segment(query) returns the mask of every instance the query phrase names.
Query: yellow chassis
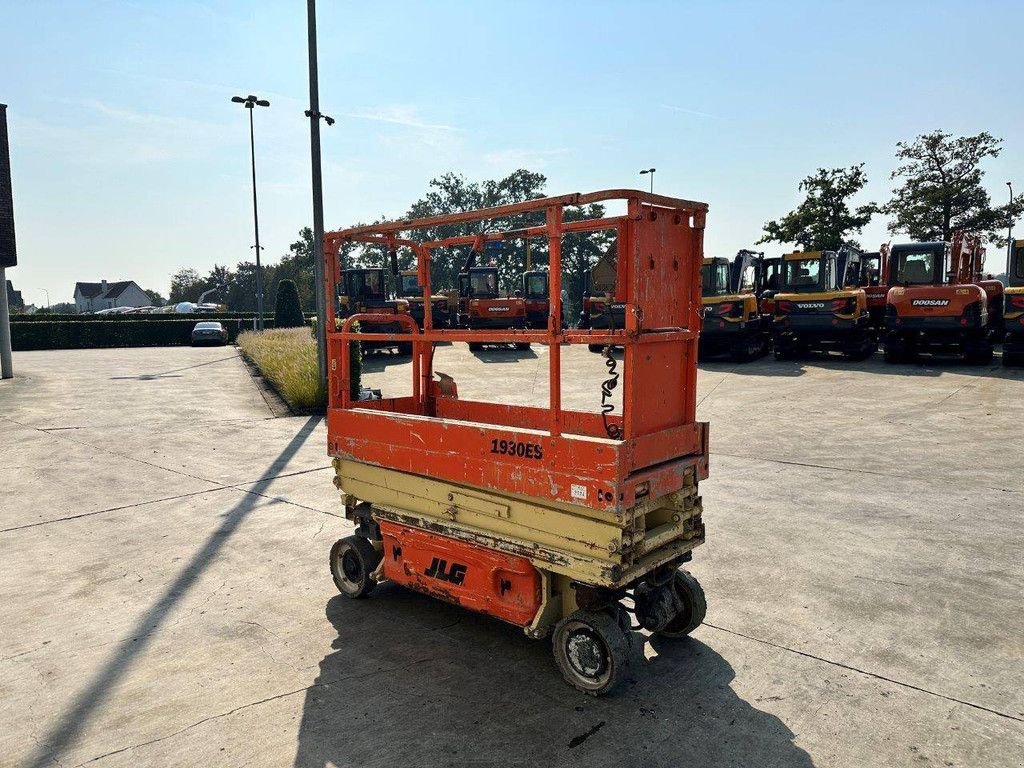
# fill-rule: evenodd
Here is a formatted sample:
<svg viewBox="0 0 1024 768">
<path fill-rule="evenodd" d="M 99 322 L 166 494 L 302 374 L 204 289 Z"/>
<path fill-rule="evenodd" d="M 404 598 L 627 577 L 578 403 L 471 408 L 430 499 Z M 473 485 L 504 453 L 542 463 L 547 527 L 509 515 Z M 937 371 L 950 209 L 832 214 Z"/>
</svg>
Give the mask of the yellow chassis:
<svg viewBox="0 0 1024 768">
<path fill-rule="evenodd" d="M 572 583 L 611 589 L 624 588 L 665 564 L 680 559 L 704 541 L 701 500 L 697 492 L 695 468 L 689 471 L 682 490 L 655 499 L 645 498 L 629 509 L 611 513 L 539 498 L 499 493 L 478 487 L 455 485 L 408 473 L 338 458 L 333 463 L 347 518 L 353 519 L 356 504 L 369 502 L 375 520 L 397 522 L 479 546 L 527 558 L 542 575 L 542 603 L 532 623 L 524 629 L 532 637 L 544 636 L 559 620 L 577 609 Z"/>
</svg>

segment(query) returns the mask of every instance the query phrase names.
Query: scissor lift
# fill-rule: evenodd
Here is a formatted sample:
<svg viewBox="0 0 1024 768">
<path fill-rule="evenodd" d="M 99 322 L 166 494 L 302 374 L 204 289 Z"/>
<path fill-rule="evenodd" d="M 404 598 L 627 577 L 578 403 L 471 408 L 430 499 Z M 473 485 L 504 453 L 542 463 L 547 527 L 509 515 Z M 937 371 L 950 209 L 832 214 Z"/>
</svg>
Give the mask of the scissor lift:
<svg viewBox="0 0 1024 768">
<path fill-rule="evenodd" d="M 408 321 L 413 347 L 411 396 L 358 402 L 350 397 L 349 358 L 352 341 L 394 341 L 395 333 L 353 333 L 352 323 L 377 318 L 359 313 L 337 323 L 329 300 L 328 444 L 347 517 L 357 524 L 356 533 L 335 543 L 329 562 L 340 592 L 358 599 L 386 580 L 515 624 L 535 639 L 553 634 L 554 657 L 565 679 L 579 689 L 598 696 L 612 688 L 632 656 L 633 629 L 641 628 L 670 637 L 686 636 L 702 622 L 707 606 L 699 583 L 681 567 L 704 540 L 698 482 L 707 477 L 708 425 L 696 422 L 697 347 L 702 311 L 700 273 L 707 204 L 629 190 L 605 190 L 435 217 L 358 227 L 325 234 L 326 291 L 333 297 L 341 268 L 339 249 L 346 243 L 412 248 L 425 301 L 432 295 L 430 260 L 436 249 L 521 237 L 546 237 L 549 245 L 550 312 L 546 329 L 459 330 L 434 328 L 428 312 L 421 328 Z M 549 402 L 546 408 L 460 400 L 454 380 L 432 371 L 433 347 L 438 343 L 530 343 L 548 345 Z M 561 325 L 561 245 L 566 233 L 612 231 L 618 240 L 616 301 L 625 304 L 624 328 L 568 330 Z M 600 414 L 563 409 L 561 402 L 562 345 L 604 345 L 610 374 L 604 387 L 622 386 L 622 413 L 605 406 Z M 493 223 L 527 214 L 544 223 L 513 230 L 419 242 L 412 234 L 453 224 Z M 625 200 L 625 215 L 568 222 L 562 216 L 566 207 Z M 623 349 L 621 383 L 610 349 Z"/>
</svg>

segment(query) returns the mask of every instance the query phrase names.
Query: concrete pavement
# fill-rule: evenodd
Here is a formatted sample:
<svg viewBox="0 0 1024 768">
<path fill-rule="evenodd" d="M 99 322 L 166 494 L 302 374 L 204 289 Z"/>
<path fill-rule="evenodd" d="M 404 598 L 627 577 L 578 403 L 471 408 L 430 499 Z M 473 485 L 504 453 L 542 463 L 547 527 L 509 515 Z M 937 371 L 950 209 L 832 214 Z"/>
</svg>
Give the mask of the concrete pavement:
<svg viewBox="0 0 1024 768">
<path fill-rule="evenodd" d="M 712 477 L 702 485 L 708 536 L 692 567 L 709 596 L 708 622 L 687 642 L 650 641 L 620 694 L 594 701 L 562 683 L 546 643 L 530 641 L 512 627 L 390 586 L 357 603 L 337 596 L 325 565 L 330 543 L 347 532 L 327 465 L 324 429 L 316 417 L 276 418 L 232 349 L 140 349 L 18 353 L 18 378 L 0 387 L 0 765 L 331 765 L 888 766 L 1020 766 L 1024 752 L 1024 617 L 1021 610 L 1024 488 L 1020 467 L 1024 374 L 994 369 L 829 362 L 702 366 L 699 417 L 712 422 Z M 441 347 L 434 368 L 456 376 L 461 397 L 543 405 L 547 391 L 546 351 L 489 351 L 475 357 L 462 347 Z M 565 407 L 595 409 L 605 368 L 597 356 L 575 347 L 562 353 Z M 408 389 L 408 363 L 378 355 L 365 363 L 365 383 L 397 393 Z"/>
</svg>

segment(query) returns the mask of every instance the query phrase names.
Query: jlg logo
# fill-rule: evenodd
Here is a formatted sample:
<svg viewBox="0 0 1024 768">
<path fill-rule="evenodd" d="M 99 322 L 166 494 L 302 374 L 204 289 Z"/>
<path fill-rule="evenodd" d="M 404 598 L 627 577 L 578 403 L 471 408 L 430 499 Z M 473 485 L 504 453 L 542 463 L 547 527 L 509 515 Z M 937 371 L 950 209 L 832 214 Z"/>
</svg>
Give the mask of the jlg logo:
<svg viewBox="0 0 1024 768">
<path fill-rule="evenodd" d="M 425 571 L 425 575 L 429 577 L 448 582 L 454 585 L 459 586 L 463 584 L 467 571 L 467 566 L 462 564 L 452 563 L 450 569 L 446 560 L 434 557 L 429 568 Z"/>
<path fill-rule="evenodd" d="M 930 307 L 942 307 L 946 306 L 950 303 L 948 299 L 914 299 L 912 302 L 912 306 Z"/>
</svg>

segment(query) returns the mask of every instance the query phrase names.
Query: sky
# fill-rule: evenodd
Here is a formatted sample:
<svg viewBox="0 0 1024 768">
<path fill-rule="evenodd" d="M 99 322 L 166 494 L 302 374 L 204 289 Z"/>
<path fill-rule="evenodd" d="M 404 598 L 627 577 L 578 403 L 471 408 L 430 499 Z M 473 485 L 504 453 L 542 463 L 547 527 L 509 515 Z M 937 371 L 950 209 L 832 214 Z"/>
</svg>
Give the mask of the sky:
<svg viewBox="0 0 1024 768">
<path fill-rule="evenodd" d="M 500 177 L 520 167 L 545 173 L 551 195 L 649 184 L 637 171 L 656 166 L 655 192 L 708 202 L 706 255 L 730 255 L 758 240 L 764 221 L 786 214 L 799 201 L 798 182 L 817 168 L 864 163 L 870 182 L 857 202 L 889 199 L 896 142 L 939 128 L 961 136 L 986 130 L 1005 140 L 1002 156 L 986 163 L 986 185 L 996 202 L 1005 202 L 1009 179 L 1024 193 L 1024 125 L 1020 33 L 1024 26 L 1024 3 L 1018 2 L 652 2 L 360 2 L 320 0 L 318 11 L 321 110 L 338 121 L 322 131 L 326 227 L 401 215 L 435 177 L 451 170 L 474 180 Z M 30 303 L 71 301 L 75 281 L 131 280 L 166 295 L 174 271 L 251 260 L 253 238 L 247 115 L 230 97 L 253 93 L 272 102 L 255 114 L 261 240 L 268 263 L 280 258 L 311 218 L 306 17 L 302 0 L 259 2 L 0 0 L 0 102 L 8 104 L 19 262 L 7 275 Z M 878 216 L 859 238 L 867 247 L 889 239 L 886 217 Z"/>
</svg>

